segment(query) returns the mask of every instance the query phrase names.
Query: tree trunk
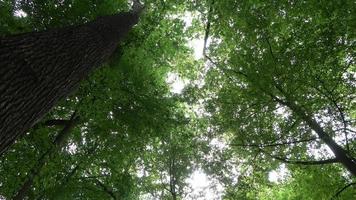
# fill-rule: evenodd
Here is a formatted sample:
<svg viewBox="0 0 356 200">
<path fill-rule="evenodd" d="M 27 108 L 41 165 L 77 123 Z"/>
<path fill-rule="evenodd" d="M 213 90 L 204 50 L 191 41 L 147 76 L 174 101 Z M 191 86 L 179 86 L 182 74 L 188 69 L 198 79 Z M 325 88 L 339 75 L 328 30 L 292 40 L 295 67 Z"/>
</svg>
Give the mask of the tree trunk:
<svg viewBox="0 0 356 200">
<path fill-rule="evenodd" d="M 331 149 L 335 156 L 353 176 L 356 176 L 356 162 L 354 158 L 348 154 L 349 153 L 345 150 L 333 140 L 333 138 L 329 136 L 317 122 L 309 116 L 302 112 L 302 110 L 298 110 L 298 106 L 297 108 L 292 102 L 290 108 L 294 111 L 308 124 L 310 128 L 314 130 L 322 141 Z"/>
<path fill-rule="evenodd" d="M 83 25 L 51 30 L 40 32 L 33 32 L 12 36 L 0 37 L 0 155 L 5 152 L 18 136 L 23 134 L 44 116 L 60 99 L 69 95 L 90 72 L 101 64 L 110 56 L 117 46 L 118 43 L 124 36 L 138 21 L 139 11 L 133 10 L 133 11 L 110 16 L 100 17 L 94 21 Z"/>
<path fill-rule="evenodd" d="M 324 130 L 318 123 L 299 106 L 292 101 L 286 94 L 286 100 L 284 101 L 279 100 L 276 96 L 274 99 L 275 99 L 280 103 L 288 107 L 305 122 L 306 122 L 311 129 L 315 131 L 318 136 L 331 150 L 334 154 L 337 160 L 354 176 L 356 176 L 356 162 L 354 158 L 345 150 L 333 140 L 333 138 L 327 133 Z M 282 91 L 281 88 L 280 91 Z"/>
</svg>

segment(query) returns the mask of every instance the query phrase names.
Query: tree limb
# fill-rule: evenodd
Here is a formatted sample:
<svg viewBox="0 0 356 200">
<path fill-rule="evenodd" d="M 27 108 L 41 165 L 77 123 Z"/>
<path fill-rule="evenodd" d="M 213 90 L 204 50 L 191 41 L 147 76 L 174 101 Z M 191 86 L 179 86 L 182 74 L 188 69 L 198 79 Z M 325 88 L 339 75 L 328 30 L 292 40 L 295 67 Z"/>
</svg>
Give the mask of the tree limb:
<svg viewBox="0 0 356 200">
<path fill-rule="evenodd" d="M 263 144 L 231 144 L 234 146 L 251 147 L 256 147 L 260 148 L 269 147 L 281 146 L 285 145 L 301 143 L 313 141 L 317 139 L 316 137 L 312 137 L 314 138 L 305 139 L 290 141 L 281 142 L 277 143 Z"/>
<path fill-rule="evenodd" d="M 332 200 L 337 198 L 340 194 L 348 188 L 354 185 L 356 185 L 356 182 L 353 182 L 348 184 L 342 188 L 331 198 Z"/>
<path fill-rule="evenodd" d="M 205 32 L 204 40 L 203 51 L 203 56 L 205 57 L 207 55 L 206 52 L 207 46 L 207 42 L 209 38 L 210 31 L 211 25 L 211 15 L 213 11 L 214 0 L 213 0 L 211 4 L 208 12 L 207 21 Z"/>
<path fill-rule="evenodd" d="M 132 12 L 138 14 L 142 12 L 144 8 L 144 5 L 138 0 L 131 0 L 133 1 Z"/>
<path fill-rule="evenodd" d="M 345 142 L 346 150 L 349 151 L 350 151 L 348 138 L 347 127 L 347 122 L 345 118 L 345 114 L 342 107 L 341 107 L 335 99 L 331 91 L 325 86 L 325 82 L 318 76 L 316 76 L 317 81 L 320 82 L 321 87 L 325 90 L 327 94 L 326 94 L 322 92 L 326 98 L 330 100 L 331 102 L 335 107 L 339 113 L 340 118 L 343 124 L 343 130 L 346 141 Z M 316 88 L 318 87 L 313 87 Z"/>
<path fill-rule="evenodd" d="M 267 155 L 271 157 L 284 163 L 290 164 L 307 165 L 321 165 L 328 164 L 339 163 L 338 159 L 335 158 L 323 160 L 313 161 L 309 161 L 291 160 L 286 159 L 288 158 L 284 158 L 277 156 L 273 155 L 261 149 L 259 150 L 261 151 Z"/>
<path fill-rule="evenodd" d="M 270 156 L 277 160 L 281 161 L 288 164 L 292 164 L 307 165 L 319 165 L 328 164 L 339 163 L 339 162 L 336 158 L 323 160 L 313 161 L 306 161 L 292 160 L 288 160 L 285 158 L 283 158 L 275 156 Z"/>
<path fill-rule="evenodd" d="M 298 116 L 313 130 L 314 130 L 319 137 L 332 151 L 338 160 L 356 177 L 356 159 L 347 151 L 341 146 L 335 142 L 335 141 L 312 116 L 311 114 L 306 111 L 303 107 L 295 102 L 294 99 L 283 90 L 280 85 L 276 84 L 274 86 L 280 91 L 283 96 L 284 94 L 284 100 L 279 99 L 279 98 L 272 94 L 270 94 L 272 98 L 279 103 L 286 106 L 290 109 Z"/>
</svg>

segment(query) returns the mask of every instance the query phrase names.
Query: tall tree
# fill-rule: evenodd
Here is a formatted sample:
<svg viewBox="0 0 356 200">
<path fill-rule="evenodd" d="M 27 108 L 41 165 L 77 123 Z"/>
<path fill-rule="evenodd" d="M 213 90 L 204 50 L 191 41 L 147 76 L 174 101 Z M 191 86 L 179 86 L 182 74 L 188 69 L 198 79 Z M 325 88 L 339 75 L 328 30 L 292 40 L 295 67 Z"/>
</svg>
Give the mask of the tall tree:
<svg viewBox="0 0 356 200">
<path fill-rule="evenodd" d="M 215 7 L 212 19 L 217 18 L 219 22 L 211 21 L 211 37 L 213 41 L 207 59 L 211 65 L 210 71 L 208 75 L 211 84 L 207 87 L 215 97 L 208 108 L 216 117 L 221 132 L 234 132 L 234 143 L 240 145 L 254 153 L 259 152 L 268 157 L 292 164 L 301 163 L 307 159 L 313 160 L 312 164 L 341 163 L 351 174 L 356 175 L 356 164 L 355 155 L 351 148 L 355 143 L 349 139 L 353 132 L 353 101 L 355 89 L 354 78 L 354 34 L 351 27 L 355 17 L 349 15 L 354 11 L 354 6 L 348 0 L 344 3 L 334 2 L 330 4 L 323 5 L 318 2 L 299 2 L 290 7 L 282 1 L 277 1 L 272 3 L 260 2 L 243 2 L 231 4 L 226 2 L 215 2 Z M 334 155 L 323 157 L 327 160 L 314 160 L 313 155 L 306 153 L 314 143 L 320 146 L 325 145 L 332 151 Z M 264 147 L 269 150 L 260 151 Z M 302 9 L 307 7 L 308 11 Z M 344 23 L 340 24 L 341 19 Z"/>
<path fill-rule="evenodd" d="M 116 48 L 119 42 L 125 35 L 138 21 L 139 15 L 142 10 L 142 6 L 138 1 L 134 1 L 133 9 L 129 12 L 119 13 L 115 15 L 100 17 L 93 21 L 82 25 L 44 31 L 27 33 L 19 35 L 3 37 L 0 38 L 0 94 L 0 155 L 13 143 L 18 136 L 23 134 L 46 114 L 61 98 L 65 97 L 78 86 L 80 81 L 88 75 L 93 70 L 109 58 Z"/>
</svg>

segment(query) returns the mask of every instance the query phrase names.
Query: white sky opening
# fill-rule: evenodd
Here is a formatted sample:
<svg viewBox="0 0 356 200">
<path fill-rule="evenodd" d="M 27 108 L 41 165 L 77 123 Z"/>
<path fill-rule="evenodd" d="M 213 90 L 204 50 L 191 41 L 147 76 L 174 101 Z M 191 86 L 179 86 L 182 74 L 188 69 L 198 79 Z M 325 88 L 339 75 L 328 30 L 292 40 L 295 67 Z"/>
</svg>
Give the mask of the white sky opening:
<svg viewBox="0 0 356 200">
<path fill-rule="evenodd" d="M 75 143 L 71 142 L 67 145 L 66 149 L 69 154 L 73 155 L 77 153 L 77 145 Z"/>
<path fill-rule="evenodd" d="M 176 94 L 181 94 L 183 90 L 188 83 L 188 80 L 183 80 L 179 75 L 179 74 L 173 72 L 169 72 L 167 75 L 166 79 L 166 83 L 170 86 L 170 92 Z"/>
<path fill-rule="evenodd" d="M 197 189 L 203 189 L 209 186 L 209 181 L 207 176 L 202 170 L 198 170 L 194 172 L 193 173 L 190 177 L 187 182 L 194 188 Z"/>
<path fill-rule="evenodd" d="M 194 58 L 197 60 L 201 59 L 202 58 L 203 58 L 204 43 L 204 39 L 202 38 L 195 38 L 197 39 L 193 39 L 188 42 L 188 46 L 193 49 L 194 54 Z"/>
<path fill-rule="evenodd" d="M 166 81 L 170 86 L 170 92 L 173 93 L 177 94 L 181 94 L 183 90 L 185 87 L 189 82 L 188 80 L 183 80 L 177 73 L 171 72 L 167 75 Z M 203 34 L 197 38 L 192 38 L 189 40 L 187 45 L 193 50 L 193 55 L 194 59 L 199 60 L 203 58 L 204 42 Z M 192 26 L 194 15 L 198 15 L 196 14 L 198 13 L 186 12 L 182 15 L 173 15 L 172 18 L 180 18 L 184 21 L 185 25 L 184 29 L 188 29 L 191 25 Z"/>
<path fill-rule="evenodd" d="M 14 16 L 21 18 L 27 17 L 27 13 L 25 12 L 21 9 L 17 10 L 14 11 Z"/>
<path fill-rule="evenodd" d="M 273 183 L 280 183 L 284 181 L 288 178 L 290 177 L 290 173 L 285 164 L 281 164 L 276 170 L 273 170 L 269 172 L 268 176 L 268 180 Z"/>
<path fill-rule="evenodd" d="M 196 200 L 218 200 L 222 199 L 222 195 L 224 190 L 224 188 L 219 182 L 215 180 L 215 181 L 210 177 L 202 170 L 201 169 L 197 169 L 197 170 L 193 172 L 189 178 L 185 181 L 191 186 L 192 191 L 188 192 L 187 196 L 183 199 Z"/>
<path fill-rule="evenodd" d="M 189 41 L 188 42 L 188 46 L 193 49 L 193 55 L 196 60 L 202 59 L 203 58 L 204 42 L 204 37 L 202 33 L 198 38 L 194 38 Z M 193 20 L 195 16 L 195 15 L 199 15 L 197 13 L 187 12 L 186 11 L 182 17 L 182 18 L 185 23 L 185 29 L 188 29 L 191 25 L 192 27 Z"/>
</svg>

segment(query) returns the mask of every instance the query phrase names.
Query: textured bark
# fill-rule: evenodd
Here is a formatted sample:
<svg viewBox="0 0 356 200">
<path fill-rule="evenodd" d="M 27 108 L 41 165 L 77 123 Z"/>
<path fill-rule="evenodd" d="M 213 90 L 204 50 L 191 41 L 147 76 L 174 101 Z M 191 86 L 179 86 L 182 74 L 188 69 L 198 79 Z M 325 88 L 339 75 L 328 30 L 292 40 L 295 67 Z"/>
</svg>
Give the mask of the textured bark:
<svg viewBox="0 0 356 200">
<path fill-rule="evenodd" d="M 87 76 L 89 72 L 99 66 L 110 56 L 117 46 L 118 43 L 138 20 L 139 12 L 134 11 L 110 16 L 101 17 L 92 22 L 83 25 L 39 32 L 33 32 L 14 36 L 0 37 L 0 155 L 15 141 L 18 136 L 23 134 L 46 114 L 61 98 L 65 97 L 78 86 L 80 81 Z"/>
</svg>

